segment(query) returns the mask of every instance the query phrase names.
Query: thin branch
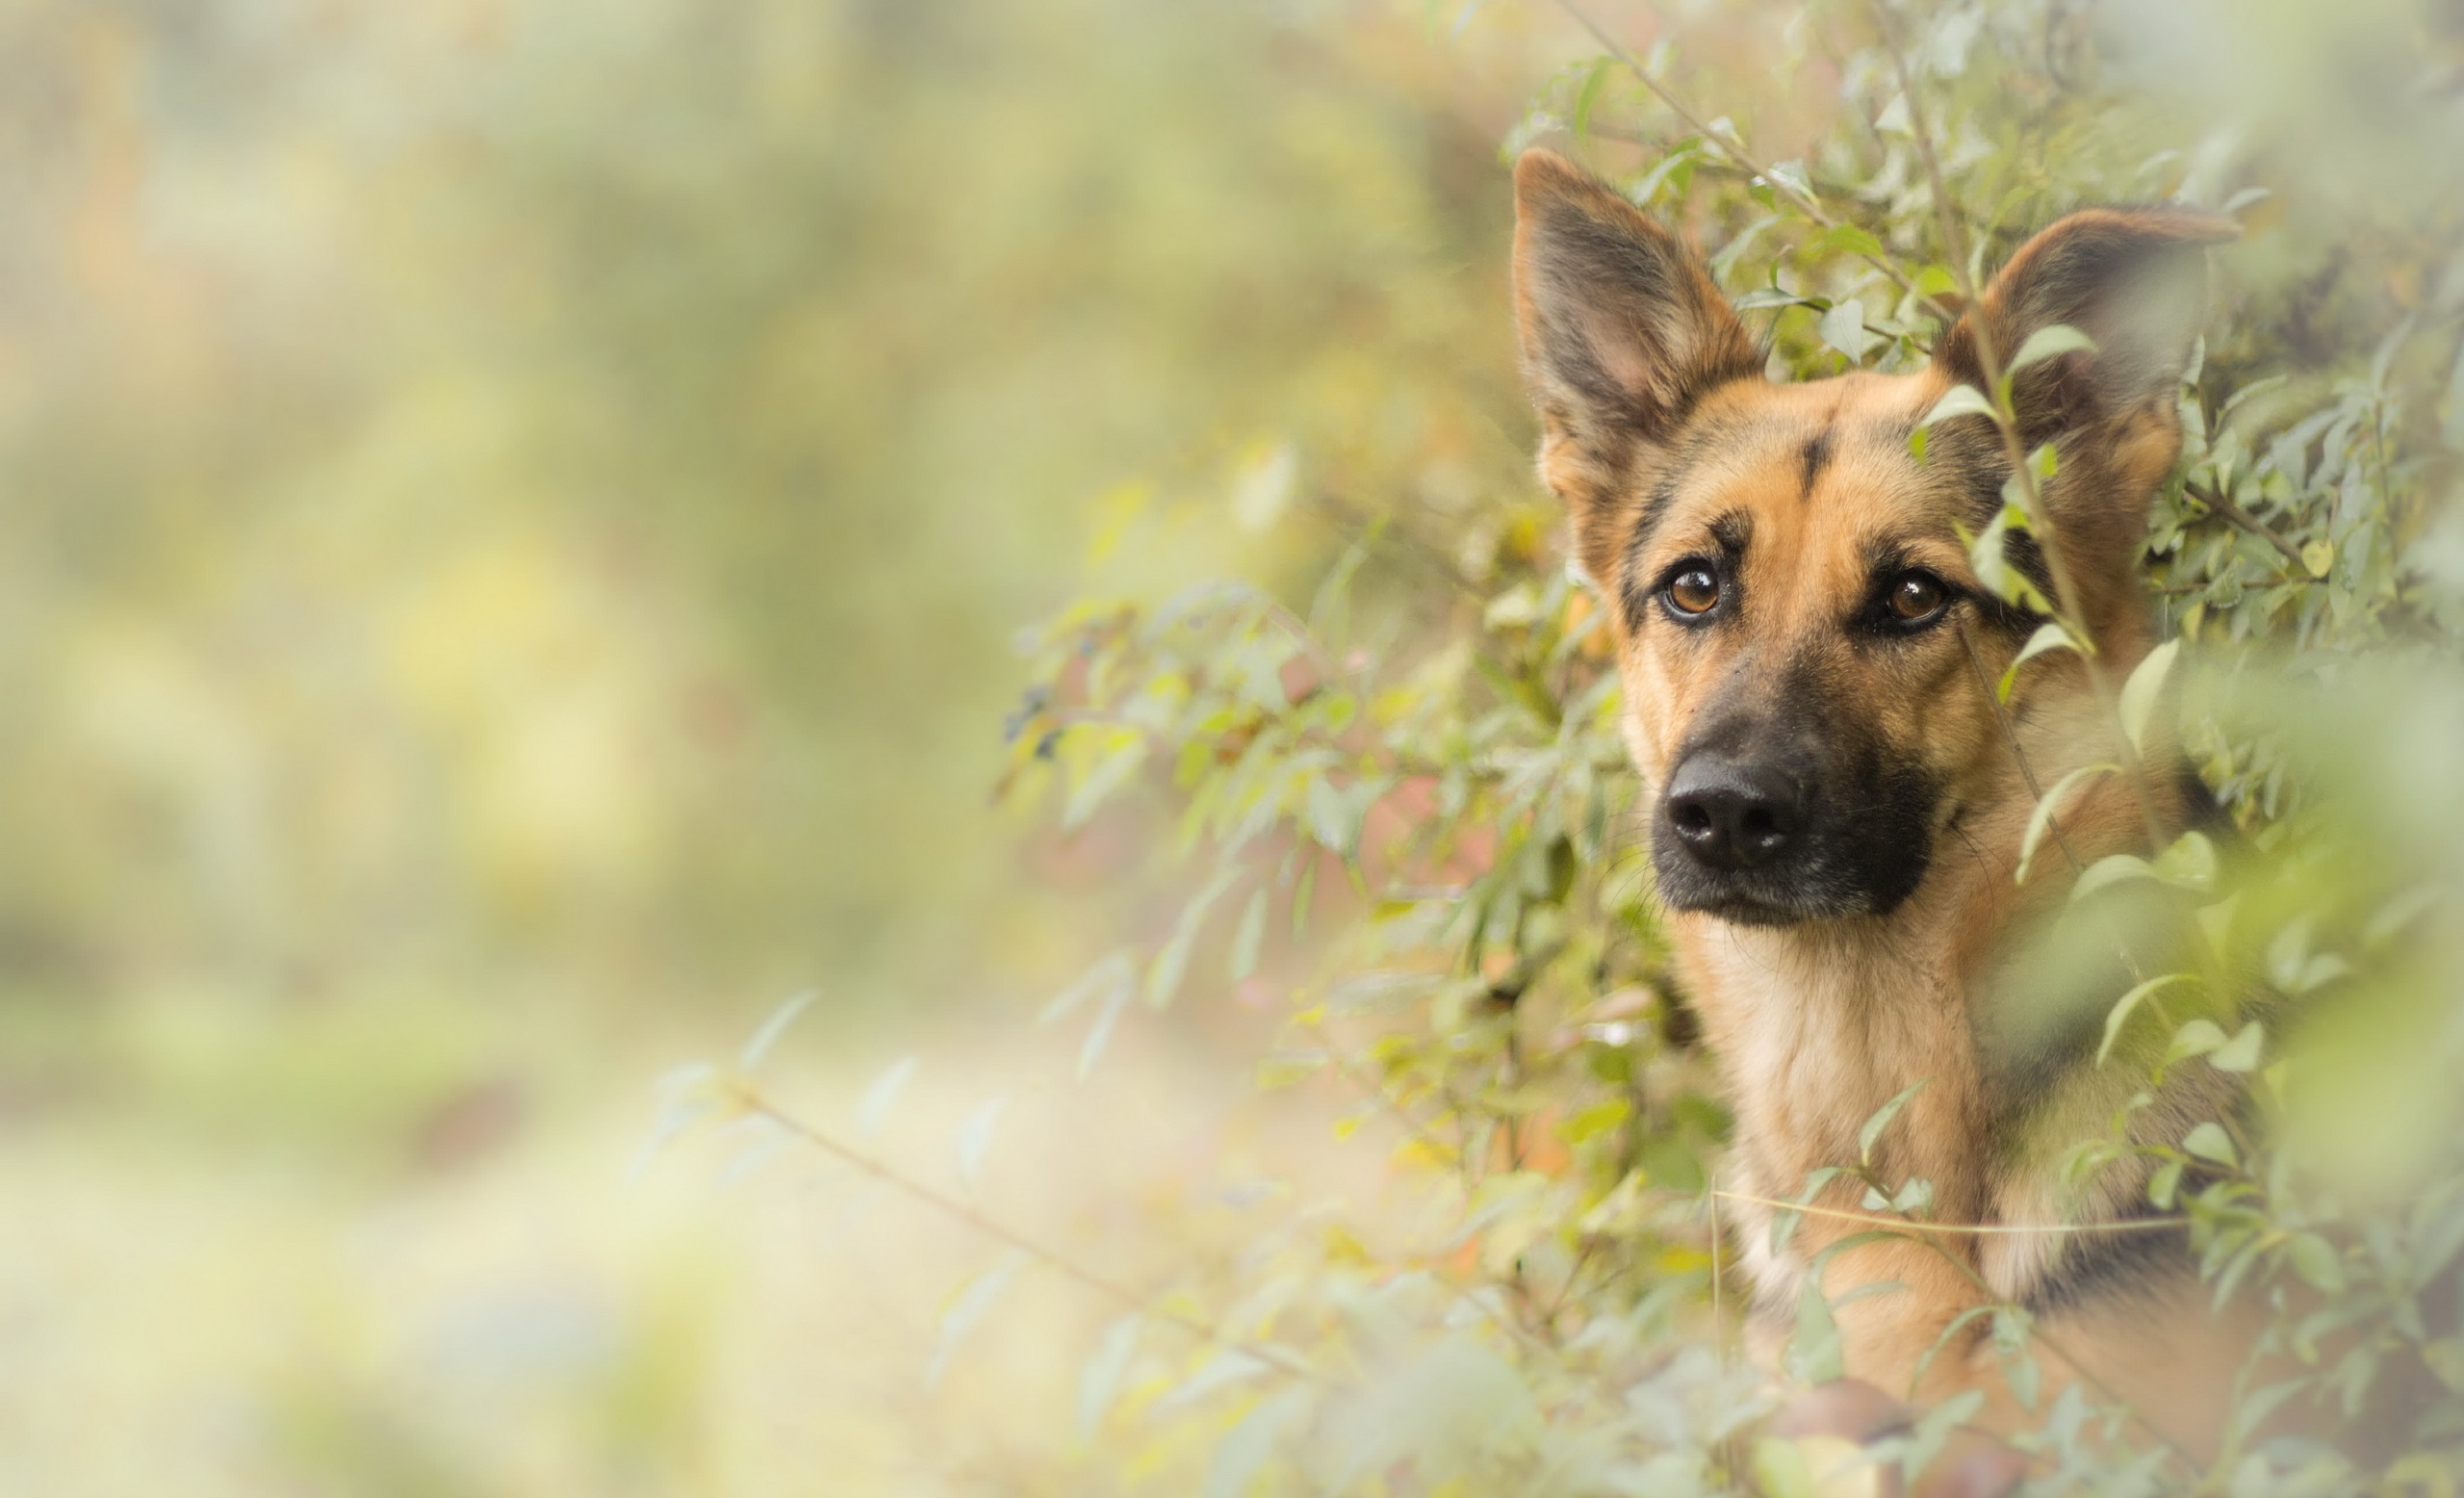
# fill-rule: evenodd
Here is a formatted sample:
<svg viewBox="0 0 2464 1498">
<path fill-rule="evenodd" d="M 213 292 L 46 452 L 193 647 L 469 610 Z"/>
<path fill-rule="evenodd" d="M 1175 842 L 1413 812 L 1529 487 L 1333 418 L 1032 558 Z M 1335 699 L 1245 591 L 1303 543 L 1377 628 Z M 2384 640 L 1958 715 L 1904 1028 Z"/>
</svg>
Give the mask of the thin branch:
<svg viewBox="0 0 2464 1498">
<path fill-rule="evenodd" d="M 1720 1190 L 1711 1193 L 1713 1197 L 1814 1216 L 1906 1231 L 1978 1236 L 2147 1230 L 2188 1226 L 2192 1220 L 2186 1216 L 2137 1218 L 2098 1223 L 2039 1225 L 1939 1224 L 1897 1216 L 1814 1206 L 1745 1193 Z"/>
<path fill-rule="evenodd" d="M 984 1235 L 1022 1253 L 1080 1285 L 1142 1315 L 1172 1326 L 1225 1350 L 1249 1356 L 1300 1379 L 1322 1382 L 1322 1375 L 1279 1348 L 1224 1335 L 1203 1322 L 1106 1278 L 963 1203 L 904 1175 L 782 1110 L 746 1085 L 738 1097 L 739 1105 L 878 1181 L 935 1207 Z"/>
<path fill-rule="evenodd" d="M 2118 694 L 2095 653 L 2078 589 L 2068 570 L 2028 460 L 1998 351 L 1994 347 L 1963 233 L 1911 67 L 1879 0 L 1872 7 L 1876 27 L 1909 107 L 1911 132 L 1925 167 L 1944 248 L 1968 307 L 1979 310 L 1969 325 L 1978 364 L 2027 518 L 2055 587 L 2057 606 L 2087 649 L 2081 653 L 2092 689 L 2114 735 L 2118 753 L 2137 799 L 2152 854 L 2163 849 L 2167 841 L 2137 747 L 2121 722 Z"/>
<path fill-rule="evenodd" d="M 1942 1234 L 1981 1236 L 2005 1233 L 2122 1231 L 2175 1227 L 2189 1223 L 2186 1217 L 2136 1219 L 2102 1224 L 2026 1226 L 1995 1225 L 1946 1225 L 1795 1203 L 1742 1193 L 1715 1192 L 1715 1196 L 1886 1229 L 1938 1254 L 1982 1296 L 1982 1304 L 1998 1307 L 2014 1305 L 1994 1291 L 1964 1254 L 1954 1253 L 1938 1239 Z M 2029 1317 L 2028 1335 L 2063 1360 L 2077 1378 L 2124 1412 L 2194 1475 L 2201 1471 L 2201 1462 L 2090 1369 L 2089 1365 L 2042 1330 L 2036 1317 Z"/>
<path fill-rule="evenodd" d="M 2299 581 L 2309 581 L 2307 564 L 2298 548 L 2221 493 L 2208 486 L 2187 481 L 2183 489 L 2216 515 L 2238 528 L 2266 540 L 2300 573 Z"/>
<path fill-rule="evenodd" d="M 1362 1074 L 1348 1063 L 1321 1020 L 1310 1019 L 1302 1021 L 1318 1032 L 1329 1064 L 1336 1073 L 1363 1094 L 1437 1160 L 1460 1159 L 1464 1151 L 1461 1145 L 1450 1146 L 1436 1137 L 1419 1121 L 1394 1101 L 1380 1081 Z"/>
<path fill-rule="evenodd" d="M 1852 226 L 1826 210 L 1816 198 L 1775 173 L 1732 137 L 1715 131 L 1641 65 L 1633 56 L 1572 0 L 1557 0 L 1560 9 L 1590 34 L 1607 55 L 1634 76 L 1695 135 L 1714 146 L 1738 167 L 1789 199 L 1807 218 L 1827 230 Z M 1859 251 L 1860 257 L 1939 319 L 1946 328 L 1954 317 L 1935 297 L 1925 292 L 1890 257 Z"/>
</svg>

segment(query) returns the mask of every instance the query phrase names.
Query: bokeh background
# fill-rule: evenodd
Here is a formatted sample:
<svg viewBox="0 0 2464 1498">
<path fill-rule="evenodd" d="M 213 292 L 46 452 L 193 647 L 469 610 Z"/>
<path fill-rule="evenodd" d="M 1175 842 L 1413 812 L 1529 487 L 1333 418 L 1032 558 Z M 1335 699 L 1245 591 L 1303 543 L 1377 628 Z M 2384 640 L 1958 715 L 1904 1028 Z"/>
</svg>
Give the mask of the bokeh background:
<svg viewBox="0 0 2464 1498">
<path fill-rule="evenodd" d="M 1194 1445 L 1131 1472 L 1094 1449 L 1075 1383 L 1116 1305 L 1042 1267 L 1005 1281 L 997 1222 L 1137 1292 L 1241 1253 L 1253 1200 L 1348 1245 L 1320 1199 L 1400 1222 L 1374 1117 L 1363 1151 L 1328 1150 L 1329 1098 L 1253 1085 L 1285 1006 L 1274 967 L 1107 1024 L 1038 1025 L 1038 1012 L 1105 953 L 1165 941 L 1193 887 L 1155 797 L 1061 834 L 1050 809 L 999 801 L 1034 627 L 1074 599 L 1155 596 L 1228 574 L 1303 605 L 1339 557 L 1379 552 L 1358 581 L 1370 643 L 1424 584 L 1478 621 L 1484 558 L 1549 555 L 1507 307 L 1504 149 L 1532 106 L 1600 96 L 1599 42 L 1540 0 L 13 0 L 0 7 L 0 1494 L 424 1497 L 1112 1494 L 1205 1465 Z M 2299 189 L 2237 252 L 2240 283 L 2282 303 L 2294 370 L 2350 373 L 2354 340 L 2454 315 L 2454 153 L 2418 130 L 2417 35 L 2464 77 L 2464 21 L 2449 0 L 2111 0 L 2045 7 L 2052 34 L 2113 23 L 2135 39 L 2111 65 L 2201 146 L 2148 157 L 2148 182 L 2253 170 Z M 1824 7 L 1595 1 L 1584 8 L 1638 53 L 1681 25 L 1683 81 L 1784 158 L 1836 122 L 1843 84 L 1805 38 Z M 760 1062 L 771 1094 L 941 1196 L 957 1214 L 775 1134 L 722 1126 L 650 1149 L 676 1068 L 725 1056 L 803 994 Z M 1619 170 L 1645 160 L 1630 89 L 1584 143 Z M 2410 1042 L 2454 1011 L 2445 967 L 2381 1032 Z M 2449 729 L 2405 729 L 2420 785 L 2451 786 Z M 2448 1107 L 2441 1048 L 2419 1045 L 2402 1093 Z M 2081 158 L 2137 148 L 2125 121 L 2068 138 Z M 2452 797 L 2393 809 L 2442 839 Z M 2386 1093 L 2380 1045 L 2351 1093 Z"/>
<path fill-rule="evenodd" d="M 1065 1387 L 1087 1309 L 1059 1289 L 1005 1311 L 968 1365 L 928 1380 L 937 1320 L 984 1250 L 926 1210 L 817 1168 L 688 1150 L 638 1167 L 657 1074 L 737 1043 L 790 993 L 819 994 L 775 1054 L 813 1108 L 845 1116 L 886 1066 L 920 1056 L 883 1142 L 948 1175 L 954 1134 L 994 1150 L 992 1205 L 1136 1270 L 1138 1207 L 1301 1126 L 1248 1093 L 1258 1024 L 1235 1002 L 1133 1019 L 1087 1083 L 1033 1014 L 1091 956 L 1178 909 L 1123 878 L 1146 843 L 1116 829 L 1062 841 L 993 805 L 1020 629 L 1091 588 L 1156 589 L 1235 566 L 1262 579 L 1312 577 L 1398 485 L 1443 509 L 1477 485 L 1528 483 L 1503 284 L 1502 139 L 1535 87 L 1587 44 L 1545 9 L 1129 0 L 277 0 L 208 7 L 29 0 L 0 13 L 0 1489 L 37 1495 L 1091 1492 Z"/>
</svg>

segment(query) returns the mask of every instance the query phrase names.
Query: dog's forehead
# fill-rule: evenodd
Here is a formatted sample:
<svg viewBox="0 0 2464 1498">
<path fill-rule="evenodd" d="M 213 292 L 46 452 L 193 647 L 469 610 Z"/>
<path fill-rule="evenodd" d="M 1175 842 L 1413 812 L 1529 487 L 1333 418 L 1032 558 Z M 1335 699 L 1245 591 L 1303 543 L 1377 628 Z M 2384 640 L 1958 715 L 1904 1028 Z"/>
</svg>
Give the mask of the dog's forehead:
<svg viewBox="0 0 2464 1498">
<path fill-rule="evenodd" d="M 1924 378 L 1861 373 L 1788 386 L 1742 380 L 1710 394 L 1694 414 L 1646 499 L 1643 517 L 1649 550 L 1691 546 L 1714 528 L 1742 515 L 1756 550 L 1821 548 L 1834 541 L 1866 540 L 1880 533 L 1944 529 L 1951 515 L 1942 482 L 1910 454 L 1909 438 L 1938 391 Z"/>
</svg>

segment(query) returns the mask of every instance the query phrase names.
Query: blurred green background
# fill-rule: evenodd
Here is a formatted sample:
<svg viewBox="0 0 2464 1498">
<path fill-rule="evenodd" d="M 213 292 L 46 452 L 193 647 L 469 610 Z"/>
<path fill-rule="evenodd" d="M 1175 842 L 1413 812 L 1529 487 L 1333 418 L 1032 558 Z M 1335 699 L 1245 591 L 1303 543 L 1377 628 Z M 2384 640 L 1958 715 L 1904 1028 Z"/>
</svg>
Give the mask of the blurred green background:
<svg viewBox="0 0 2464 1498">
<path fill-rule="evenodd" d="M 1502 264 L 1507 210 L 1496 144 L 1579 37 L 1551 16 L 1380 4 L 939 0 L 281 0 L 214 7 L 27 1 L 0 13 L 0 1491 L 51 1494 L 1076 1492 L 1067 1422 L 1014 1399 L 1040 1367 L 1033 1312 L 977 1382 L 924 1383 L 936 1301 L 971 1264 L 920 1218 L 729 1191 L 697 1165 L 627 1178 L 660 1069 L 736 1041 L 791 990 L 823 994 L 794 1041 L 816 1096 L 843 1100 L 899 1048 L 932 1048 L 912 1103 L 919 1144 L 1046 1046 L 1025 1022 L 1092 951 L 1159 918 L 1114 880 L 1136 839 L 1039 839 L 991 805 L 1019 629 L 1091 587 L 1158 587 L 1228 569 L 1305 581 L 1399 489 L 1444 508 L 1479 484 L 1528 483 Z M 1203 1013 L 1123 1040 L 1143 1061 L 1018 1120 L 1022 1219 L 1100 1231 L 1108 1196 L 1198 1136 L 1237 1150 L 1247 1057 Z"/>
</svg>

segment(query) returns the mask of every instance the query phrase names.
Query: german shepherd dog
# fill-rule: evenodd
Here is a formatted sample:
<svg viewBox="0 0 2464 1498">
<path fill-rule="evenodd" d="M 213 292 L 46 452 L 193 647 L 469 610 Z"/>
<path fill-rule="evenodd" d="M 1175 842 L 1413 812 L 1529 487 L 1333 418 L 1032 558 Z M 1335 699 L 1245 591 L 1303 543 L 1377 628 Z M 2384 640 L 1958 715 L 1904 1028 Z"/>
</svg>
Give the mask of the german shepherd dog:
<svg viewBox="0 0 2464 1498">
<path fill-rule="evenodd" d="M 2177 392 L 2205 306 L 2204 247 L 2234 236 L 2231 222 L 2179 208 L 2076 212 L 2026 242 L 1942 337 L 1924 372 L 1772 382 L 1758 343 L 1676 236 L 1562 157 L 1533 149 L 1517 163 L 1513 270 L 1523 359 L 1542 426 L 1539 473 L 1569 508 L 1575 556 L 1607 603 L 1624 687 L 1624 730 L 1646 788 L 1652 865 L 1685 986 L 1731 1091 L 1736 1121 L 1729 1184 L 1736 1198 L 1797 1199 L 1815 1169 L 1858 1162 L 1861 1126 L 1896 1094 L 1923 1082 L 1872 1149 L 1876 1175 L 1931 1182 L 1927 1221 L 1989 1230 L 1863 1240 L 1867 1224 L 1808 1215 L 1776 1252 L 1767 1205 L 1731 1212 L 1753 1285 L 1758 1345 L 1774 1348 L 1818 1262 L 1850 1376 L 1928 1403 L 1967 1386 L 1988 1391 L 1988 1426 L 2021 1422 L 1977 1306 L 2015 1303 L 2044 1333 L 2046 1389 L 2083 1379 L 2183 1448 L 2212 1450 L 2247 1330 L 2212 1316 L 2180 1231 L 2030 1231 L 2146 1217 L 2147 1164 L 2131 1158 L 2066 1190 L 2061 1164 L 2072 1144 L 2104 1131 L 2145 1079 L 2093 1064 L 2105 1012 L 2131 980 L 2108 934 L 2102 969 L 2047 956 L 2077 869 L 2188 826 L 2206 795 L 2172 746 L 2149 742 L 2143 793 L 2118 774 L 2087 780 L 2057 819 L 2067 858 L 2040 857 L 2016 879 L 2037 789 L 2115 755 L 2111 719 L 2077 654 L 2050 651 L 2028 661 L 2003 719 L 1991 688 L 2041 621 L 1981 582 L 1964 543 L 1999 510 L 2010 467 L 1999 432 L 1980 414 L 1937 425 L 1920 461 L 1910 437 L 1954 384 L 1984 385 L 1979 333 L 2008 361 L 2036 329 L 2067 323 L 2094 342 L 2019 372 L 2013 396 L 2027 451 L 2051 441 L 2060 460 L 2040 498 L 2103 668 L 2117 683 L 2152 648 L 2140 563 L 2150 500 L 2180 455 Z M 2129 1119 L 2134 1139 L 2174 1144 L 2199 1120 L 2231 1118 L 2239 1096 L 2224 1073 L 2187 1066 Z M 2054 597 L 2045 555 L 2023 530 L 2005 547 L 2008 563 Z M 1835 1180 L 1814 1203 L 1853 1213 L 1866 1188 Z"/>
</svg>

